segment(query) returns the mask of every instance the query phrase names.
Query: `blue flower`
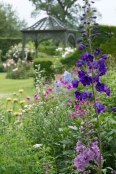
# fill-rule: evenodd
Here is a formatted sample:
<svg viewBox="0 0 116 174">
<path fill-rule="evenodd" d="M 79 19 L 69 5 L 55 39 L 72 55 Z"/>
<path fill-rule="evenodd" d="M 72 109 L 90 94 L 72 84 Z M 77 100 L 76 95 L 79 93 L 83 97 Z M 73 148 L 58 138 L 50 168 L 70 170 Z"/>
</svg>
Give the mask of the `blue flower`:
<svg viewBox="0 0 116 174">
<path fill-rule="evenodd" d="M 99 114 L 103 111 L 105 110 L 105 106 L 99 102 L 97 102 L 96 105 L 97 113 Z"/>
<path fill-rule="evenodd" d="M 74 80 L 73 79 L 72 84 L 73 88 L 77 88 L 79 83 L 79 82 L 75 77 Z"/>
<path fill-rule="evenodd" d="M 67 71 L 65 71 L 63 75 L 64 77 L 64 82 L 72 83 L 71 82 L 71 73 L 70 73 Z"/>
</svg>

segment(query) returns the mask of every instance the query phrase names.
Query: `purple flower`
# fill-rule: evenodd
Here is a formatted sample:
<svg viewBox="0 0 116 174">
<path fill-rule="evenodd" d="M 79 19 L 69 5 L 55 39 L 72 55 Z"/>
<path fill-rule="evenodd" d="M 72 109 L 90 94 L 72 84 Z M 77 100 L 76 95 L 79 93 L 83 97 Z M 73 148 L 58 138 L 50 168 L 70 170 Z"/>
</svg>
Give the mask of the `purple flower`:
<svg viewBox="0 0 116 174">
<path fill-rule="evenodd" d="M 99 102 L 97 102 L 96 105 L 97 113 L 99 114 L 103 111 L 105 110 L 105 106 Z"/>
<path fill-rule="evenodd" d="M 100 33 L 96 33 L 96 36 L 101 36 L 101 34 Z"/>
<path fill-rule="evenodd" d="M 116 170 L 115 169 L 113 174 L 116 174 Z"/>
<path fill-rule="evenodd" d="M 88 76 L 84 76 L 83 78 L 80 78 L 80 82 L 84 85 L 82 86 L 90 85 L 92 82 L 92 77 Z"/>
<path fill-rule="evenodd" d="M 91 34 L 91 37 L 94 38 L 95 36 L 95 34 Z"/>
<path fill-rule="evenodd" d="M 103 59 L 107 59 L 108 55 L 107 57 L 107 54 L 104 54 L 99 58 Z"/>
<path fill-rule="evenodd" d="M 80 19 L 81 21 L 85 19 L 83 18 L 82 16 Z"/>
<path fill-rule="evenodd" d="M 79 67 L 83 65 L 83 62 L 80 58 L 76 63 L 77 66 Z"/>
<path fill-rule="evenodd" d="M 116 112 L 116 106 L 111 109 L 113 110 L 111 111 Z"/>
<path fill-rule="evenodd" d="M 95 87 L 97 88 L 95 89 L 99 92 L 105 92 L 105 84 L 103 83 L 98 82 Z"/>
<path fill-rule="evenodd" d="M 86 47 L 82 44 L 80 44 L 78 47 L 79 50 L 82 50 Z"/>
<path fill-rule="evenodd" d="M 99 75 L 94 74 L 93 79 L 94 84 L 95 82 L 99 82 Z"/>
<path fill-rule="evenodd" d="M 83 142 L 79 141 L 76 143 L 76 150 L 77 152 L 81 152 L 87 148 L 81 143 Z"/>
<path fill-rule="evenodd" d="M 105 74 L 106 74 L 107 70 L 105 64 L 105 60 L 104 59 L 100 59 L 98 62 L 98 69 L 99 73 L 98 71 L 99 76 L 101 76 Z"/>
<path fill-rule="evenodd" d="M 85 33 L 86 31 L 85 30 L 81 30 L 81 33 Z"/>
<path fill-rule="evenodd" d="M 106 86 L 105 91 L 108 97 L 109 95 L 110 97 L 110 89 L 111 88 L 107 87 Z"/>
<path fill-rule="evenodd" d="M 82 37 L 85 37 L 87 35 L 84 33 L 82 33 Z"/>
<path fill-rule="evenodd" d="M 86 90 L 82 92 L 82 96 L 83 100 L 88 99 L 90 99 L 92 97 L 92 93 Z"/>
<path fill-rule="evenodd" d="M 100 48 L 99 50 L 98 48 L 94 50 L 94 54 L 98 55 L 100 52 Z"/>
<path fill-rule="evenodd" d="M 78 43 L 82 42 L 82 39 L 81 38 L 77 38 L 77 43 Z"/>
<path fill-rule="evenodd" d="M 98 17 L 94 16 L 92 17 L 95 19 Z"/>
<path fill-rule="evenodd" d="M 79 71 L 78 72 L 79 79 L 80 78 L 88 75 L 86 71 L 82 70 L 81 70 Z"/>
<path fill-rule="evenodd" d="M 87 62 L 88 61 L 93 62 L 94 56 L 90 54 L 87 52 L 86 52 L 81 55 L 81 56 L 83 60 Z"/>
<path fill-rule="evenodd" d="M 73 79 L 72 84 L 73 88 L 77 88 L 79 83 L 79 82 L 75 77 L 74 80 Z"/>
<path fill-rule="evenodd" d="M 86 72 L 82 70 L 80 71 L 78 71 L 78 75 L 80 79 L 80 82 L 84 85 L 82 86 L 90 85 L 92 82 L 92 77 L 88 76 L 87 72 Z"/>
<path fill-rule="evenodd" d="M 84 28 L 84 26 L 80 25 L 79 28 Z"/>
<path fill-rule="evenodd" d="M 82 101 L 83 100 L 82 96 L 82 92 L 75 91 L 74 93 L 75 97 L 78 101 Z"/>
</svg>

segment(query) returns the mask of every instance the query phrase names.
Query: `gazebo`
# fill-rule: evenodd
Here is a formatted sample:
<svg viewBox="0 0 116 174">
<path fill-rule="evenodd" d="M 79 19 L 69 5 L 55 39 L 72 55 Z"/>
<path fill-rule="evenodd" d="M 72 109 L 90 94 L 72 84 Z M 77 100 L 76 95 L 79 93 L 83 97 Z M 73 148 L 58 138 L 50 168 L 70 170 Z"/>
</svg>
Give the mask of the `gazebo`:
<svg viewBox="0 0 116 174">
<path fill-rule="evenodd" d="M 24 51 L 25 45 L 27 41 L 31 40 L 35 43 L 36 57 L 38 57 L 38 47 L 41 42 L 46 40 L 51 39 L 56 40 L 63 43 L 64 47 L 66 47 L 68 41 L 70 43 L 75 47 L 76 47 L 76 38 L 77 30 L 73 29 L 71 29 L 63 23 L 57 19 L 50 15 L 48 15 L 48 16 L 40 20 L 30 27 L 29 27 L 25 29 L 21 30 L 22 34 L 22 58 L 24 58 Z"/>
</svg>

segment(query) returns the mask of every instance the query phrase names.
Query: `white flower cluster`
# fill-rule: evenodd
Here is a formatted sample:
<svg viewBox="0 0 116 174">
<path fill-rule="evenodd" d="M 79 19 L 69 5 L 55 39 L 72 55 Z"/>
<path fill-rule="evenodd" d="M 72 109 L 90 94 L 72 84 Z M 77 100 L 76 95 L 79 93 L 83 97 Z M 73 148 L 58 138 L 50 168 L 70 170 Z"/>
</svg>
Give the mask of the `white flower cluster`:
<svg viewBox="0 0 116 174">
<path fill-rule="evenodd" d="M 15 46 L 12 46 L 10 50 L 6 53 L 5 57 L 8 58 L 13 58 L 18 59 L 20 57 L 22 49 L 22 44 L 19 44 Z M 30 53 L 34 53 L 34 50 L 32 49 L 26 48 L 24 49 L 25 59 L 27 59 L 29 51 Z"/>
<path fill-rule="evenodd" d="M 60 52 L 60 53 L 62 57 L 63 58 L 64 58 L 71 53 L 73 53 L 74 52 L 76 48 L 66 47 L 63 51 L 63 48 L 59 47 L 55 50 L 59 52 Z"/>
</svg>

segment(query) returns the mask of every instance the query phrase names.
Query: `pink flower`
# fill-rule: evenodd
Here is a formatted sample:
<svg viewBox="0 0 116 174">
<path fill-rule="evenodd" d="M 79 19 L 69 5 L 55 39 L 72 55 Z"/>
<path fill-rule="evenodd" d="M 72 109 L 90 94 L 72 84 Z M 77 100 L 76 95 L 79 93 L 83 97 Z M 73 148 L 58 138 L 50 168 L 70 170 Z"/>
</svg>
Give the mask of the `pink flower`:
<svg viewBox="0 0 116 174">
<path fill-rule="evenodd" d="M 86 101 L 86 104 L 89 105 L 91 103 L 88 101 Z"/>
<path fill-rule="evenodd" d="M 75 69 L 71 71 L 74 72 L 74 73 L 78 71 Z"/>
<path fill-rule="evenodd" d="M 25 99 L 29 101 L 31 98 L 29 96 Z"/>
<path fill-rule="evenodd" d="M 71 85 L 70 85 L 69 85 L 66 87 L 68 90 L 73 88 L 72 87 Z"/>
<path fill-rule="evenodd" d="M 79 105 L 75 105 L 74 108 L 77 109 L 79 108 Z"/>
<path fill-rule="evenodd" d="M 50 92 L 52 92 L 53 91 L 51 87 L 49 87 L 46 89 Z"/>
<path fill-rule="evenodd" d="M 76 118 L 76 113 L 75 112 L 71 114 L 73 118 Z"/>
</svg>

